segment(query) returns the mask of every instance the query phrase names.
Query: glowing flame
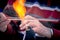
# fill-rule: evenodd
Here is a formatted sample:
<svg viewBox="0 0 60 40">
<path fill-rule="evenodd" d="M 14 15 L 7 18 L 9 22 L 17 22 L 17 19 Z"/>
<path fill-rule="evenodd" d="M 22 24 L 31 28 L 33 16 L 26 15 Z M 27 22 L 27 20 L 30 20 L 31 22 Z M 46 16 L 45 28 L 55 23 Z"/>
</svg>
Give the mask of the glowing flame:
<svg viewBox="0 0 60 40">
<path fill-rule="evenodd" d="M 26 0 L 17 0 L 13 3 L 13 7 L 17 14 L 20 19 L 23 19 L 25 15 L 26 11 L 26 9 L 24 5 L 24 4 Z"/>
</svg>

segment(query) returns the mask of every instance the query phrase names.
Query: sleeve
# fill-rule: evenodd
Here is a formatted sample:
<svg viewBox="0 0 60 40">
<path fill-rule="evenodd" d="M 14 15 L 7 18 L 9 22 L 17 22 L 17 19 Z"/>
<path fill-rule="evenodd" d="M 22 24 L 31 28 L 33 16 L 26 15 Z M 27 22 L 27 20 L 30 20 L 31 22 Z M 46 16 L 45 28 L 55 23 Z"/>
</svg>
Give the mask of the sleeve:
<svg viewBox="0 0 60 40">
<path fill-rule="evenodd" d="M 54 29 L 56 28 L 52 28 L 53 30 L 53 34 L 51 38 L 49 39 L 52 40 L 60 40 L 60 30 Z"/>
<path fill-rule="evenodd" d="M 54 29 L 53 27 L 53 37 L 56 37 L 54 38 L 59 37 L 60 37 L 60 30 Z"/>
</svg>

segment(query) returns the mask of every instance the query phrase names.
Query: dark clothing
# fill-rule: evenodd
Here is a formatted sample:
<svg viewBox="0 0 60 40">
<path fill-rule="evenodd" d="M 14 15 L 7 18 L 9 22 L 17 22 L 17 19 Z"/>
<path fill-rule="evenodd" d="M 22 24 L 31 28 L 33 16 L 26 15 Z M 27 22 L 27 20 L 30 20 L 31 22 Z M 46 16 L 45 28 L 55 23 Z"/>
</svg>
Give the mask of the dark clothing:
<svg viewBox="0 0 60 40">
<path fill-rule="evenodd" d="M 8 0 L 0 0 L 0 8 L 3 9 L 4 9 L 4 8 L 7 4 Z"/>
<path fill-rule="evenodd" d="M 0 7 L 0 12 L 2 12 L 3 11 Z"/>
</svg>

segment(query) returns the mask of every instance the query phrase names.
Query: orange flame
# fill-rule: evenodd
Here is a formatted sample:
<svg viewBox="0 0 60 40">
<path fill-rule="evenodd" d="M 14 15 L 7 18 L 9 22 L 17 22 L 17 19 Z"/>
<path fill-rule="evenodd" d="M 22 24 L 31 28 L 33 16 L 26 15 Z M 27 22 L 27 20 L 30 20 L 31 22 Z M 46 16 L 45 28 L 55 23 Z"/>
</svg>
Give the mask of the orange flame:
<svg viewBox="0 0 60 40">
<path fill-rule="evenodd" d="M 26 9 L 24 5 L 24 4 L 26 0 L 17 0 L 13 3 L 13 7 L 17 14 L 20 19 L 24 19 L 25 13 L 26 13 Z"/>
</svg>

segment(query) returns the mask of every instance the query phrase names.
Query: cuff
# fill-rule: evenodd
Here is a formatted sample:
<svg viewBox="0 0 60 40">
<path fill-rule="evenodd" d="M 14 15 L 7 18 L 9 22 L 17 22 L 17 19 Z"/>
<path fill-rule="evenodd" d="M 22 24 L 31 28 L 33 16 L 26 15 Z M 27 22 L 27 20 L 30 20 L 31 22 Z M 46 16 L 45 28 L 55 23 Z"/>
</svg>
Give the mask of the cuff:
<svg viewBox="0 0 60 40">
<path fill-rule="evenodd" d="M 57 30 L 53 28 L 53 36 L 56 37 L 60 37 L 60 30 Z"/>
</svg>

